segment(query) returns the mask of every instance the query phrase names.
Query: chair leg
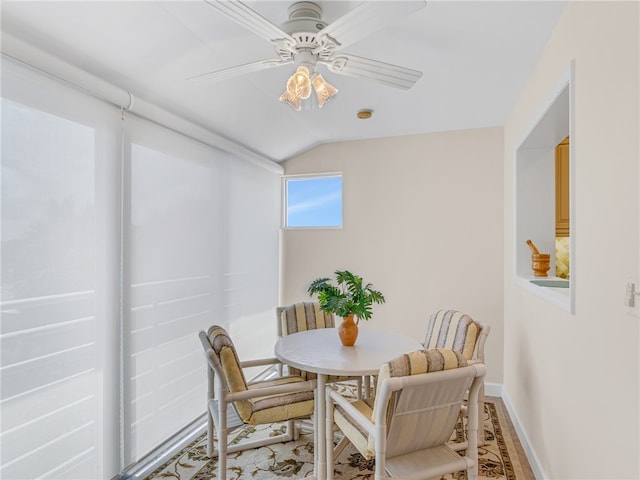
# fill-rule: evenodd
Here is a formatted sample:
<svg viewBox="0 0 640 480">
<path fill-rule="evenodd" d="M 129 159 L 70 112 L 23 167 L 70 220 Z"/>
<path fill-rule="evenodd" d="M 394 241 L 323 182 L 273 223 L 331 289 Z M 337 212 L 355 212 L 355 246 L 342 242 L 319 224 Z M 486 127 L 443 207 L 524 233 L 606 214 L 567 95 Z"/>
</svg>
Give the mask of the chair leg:
<svg viewBox="0 0 640 480">
<path fill-rule="evenodd" d="M 214 442 L 215 434 L 214 416 L 215 414 L 215 395 L 216 385 L 214 372 L 209 366 L 207 370 L 207 433 L 208 437 L 207 442 L 207 453 L 208 457 L 212 458 L 214 454 L 215 448 Z"/>
<path fill-rule="evenodd" d="M 208 408 L 207 417 L 207 454 L 211 459 L 214 455 L 215 447 L 214 443 L 215 433 L 215 428 L 213 418 L 211 413 Z"/>
<path fill-rule="evenodd" d="M 217 480 L 226 480 L 227 446 L 228 439 L 227 436 L 227 403 L 222 399 L 220 399 L 218 413 L 219 411 L 218 432 L 218 476 Z"/>
<path fill-rule="evenodd" d="M 468 409 L 468 440 L 467 455 L 473 462 L 473 467 L 467 469 L 467 476 L 468 480 L 477 480 L 478 472 L 478 444 L 477 440 L 479 435 L 477 429 L 479 423 L 478 406 L 478 402 L 473 402 Z"/>
<path fill-rule="evenodd" d="M 326 419 L 319 419 L 319 421 L 325 421 L 326 423 L 325 433 L 326 439 L 326 480 L 333 480 L 334 466 L 334 452 L 333 441 L 334 437 L 333 426 L 333 412 L 334 408 L 333 401 L 327 392 L 326 397 L 326 402 L 325 406 L 326 410 Z M 359 387 L 358 392 L 360 393 L 361 389 Z M 326 394 L 323 391 L 322 394 Z"/>
<path fill-rule="evenodd" d="M 377 379 L 377 375 L 374 375 L 367 377 L 368 383 L 371 386 L 367 387 L 368 396 L 367 398 L 371 397 L 375 397 L 376 393 Z"/>
<path fill-rule="evenodd" d="M 288 420 L 286 423 L 286 431 L 287 437 L 291 440 L 296 440 L 300 437 L 299 436 L 300 429 L 294 420 Z"/>
<path fill-rule="evenodd" d="M 478 447 L 483 446 L 487 443 L 486 440 L 484 426 L 484 384 L 481 384 L 479 391 L 478 398 Z"/>
</svg>

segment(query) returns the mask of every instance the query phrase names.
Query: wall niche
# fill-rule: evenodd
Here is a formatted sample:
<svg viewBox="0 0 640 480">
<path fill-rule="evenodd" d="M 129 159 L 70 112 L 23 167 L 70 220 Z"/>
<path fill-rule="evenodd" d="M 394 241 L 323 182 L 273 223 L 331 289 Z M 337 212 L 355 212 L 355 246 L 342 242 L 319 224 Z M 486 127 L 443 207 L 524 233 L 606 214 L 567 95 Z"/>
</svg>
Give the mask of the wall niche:
<svg viewBox="0 0 640 480">
<path fill-rule="evenodd" d="M 517 283 L 525 289 L 570 313 L 574 312 L 575 271 L 574 254 L 575 231 L 574 198 L 575 137 L 573 133 L 573 61 L 569 70 L 550 94 L 549 98 L 533 121 L 531 127 L 516 150 L 515 215 L 515 275 Z M 557 177 L 556 160 L 557 146 L 568 138 L 569 178 L 569 202 L 568 235 L 557 235 L 557 208 L 556 181 Z M 531 251 L 526 242 L 531 239 L 541 253 L 551 254 L 551 267 L 547 278 L 534 277 L 531 265 Z M 568 260 L 569 272 L 556 272 L 556 250 L 558 237 L 569 250 Z"/>
</svg>

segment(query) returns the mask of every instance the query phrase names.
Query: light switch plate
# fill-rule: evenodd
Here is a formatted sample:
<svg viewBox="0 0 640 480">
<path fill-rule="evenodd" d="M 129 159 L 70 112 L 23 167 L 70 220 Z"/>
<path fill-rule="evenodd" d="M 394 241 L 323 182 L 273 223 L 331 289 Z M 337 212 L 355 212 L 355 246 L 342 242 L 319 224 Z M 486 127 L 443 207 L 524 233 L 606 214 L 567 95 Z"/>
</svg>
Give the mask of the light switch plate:
<svg viewBox="0 0 640 480">
<path fill-rule="evenodd" d="M 624 303 L 628 314 L 636 317 L 640 317 L 640 282 L 638 277 L 629 277 L 626 282 L 625 288 L 624 299 Z"/>
</svg>

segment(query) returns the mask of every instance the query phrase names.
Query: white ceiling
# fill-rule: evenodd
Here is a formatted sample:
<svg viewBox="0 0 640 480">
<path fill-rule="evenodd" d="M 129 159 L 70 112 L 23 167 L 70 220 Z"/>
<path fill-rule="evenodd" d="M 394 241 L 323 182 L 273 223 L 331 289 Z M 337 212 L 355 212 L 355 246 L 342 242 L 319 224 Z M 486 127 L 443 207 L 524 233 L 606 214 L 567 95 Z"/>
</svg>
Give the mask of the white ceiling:
<svg viewBox="0 0 640 480">
<path fill-rule="evenodd" d="M 340 90 L 337 96 L 322 109 L 316 108 L 297 112 L 278 100 L 295 65 L 288 65 L 214 83 L 196 83 L 186 79 L 195 75 L 277 56 L 269 43 L 230 20 L 202 1 L 34 2 L 6 1 L 2 1 L 2 29 L 137 96 L 186 118 L 275 161 L 281 161 L 321 143 L 503 125 L 567 3 L 563 1 L 429 1 L 426 7 L 345 49 L 350 53 L 423 71 L 423 76 L 411 90 L 402 90 L 329 72 L 320 67 L 323 76 Z M 277 26 L 287 19 L 289 2 L 260 0 L 244 2 Z M 320 1 L 324 20 L 331 23 L 361 2 L 356 1 Z M 355 114 L 362 109 L 373 109 L 373 118 L 359 121 Z"/>
</svg>

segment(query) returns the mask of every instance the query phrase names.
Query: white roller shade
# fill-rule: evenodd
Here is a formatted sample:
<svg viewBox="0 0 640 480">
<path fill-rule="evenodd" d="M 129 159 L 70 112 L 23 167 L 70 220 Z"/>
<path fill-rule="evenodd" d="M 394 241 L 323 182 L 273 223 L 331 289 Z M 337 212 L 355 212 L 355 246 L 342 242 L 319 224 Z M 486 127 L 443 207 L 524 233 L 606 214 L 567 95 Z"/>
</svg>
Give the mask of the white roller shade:
<svg viewBox="0 0 640 480">
<path fill-rule="evenodd" d="M 129 113 L 122 115 L 120 109 L 58 80 L 3 57 L 2 68 L 2 252 L 1 318 L 0 477 L 13 479 L 112 478 L 205 412 L 206 377 L 197 332 L 215 323 L 228 328 L 243 359 L 272 356 L 276 329 L 274 312 L 278 296 L 279 169 L 234 156 Z"/>
<path fill-rule="evenodd" d="M 125 272 L 125 440 L 126 462 L 133 462 L 205 412 L 206 387 L 203 356 L 196 332 L 214 324 L 225 325 L 238 339 L 239 348 L 249 357 L 271 355 L 275 336 L 275 307 L 277 299 L 279 176 L 275 173 L 233 158 L 228 154 L 184 137 L 129 113 L 125 120 L 126 175 L 129 179 L 126 198 Z M 271 336 L 271 344 L 264 342 Z"/>
<path fill-rule="evenodd" d="M 118 470 L 118 412 L 117 339 L 118 335 L 119 111 L 113 107 L 7 61 L 2 62 L 2 288 L 0 334 L 1 350 L 1 477 L 9 479 L 101 478 Z"/>
</svg>

